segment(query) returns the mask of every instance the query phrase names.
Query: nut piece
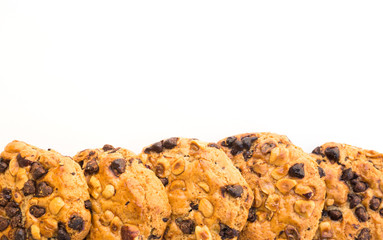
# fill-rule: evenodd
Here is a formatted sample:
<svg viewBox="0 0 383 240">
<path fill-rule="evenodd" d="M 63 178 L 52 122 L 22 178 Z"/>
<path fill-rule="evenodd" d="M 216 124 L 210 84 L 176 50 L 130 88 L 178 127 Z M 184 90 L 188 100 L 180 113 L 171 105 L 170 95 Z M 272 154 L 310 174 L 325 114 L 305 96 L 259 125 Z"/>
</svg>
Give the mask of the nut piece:
<svg viewBox="0 0 383 240">
<path fill-rule="evenodd" d="M 97 177 L 92 176 L 89 181 L 89 184 L 91 189 L 90 194 L 96 199 L 98 198 L 100 194 L 102 189 L 100 181 L 96 178 Z"/>
<path fill-rule="evenodd" d="M 259 179 L 259 184 L 261 189 L 264 193 L 269 195 L 275 192 L 275 189 L 274 185 L 270 182 L 264 181 L 266 180 L 261 179 L 260 181 Z"/>
<path fill-rule="evenodd" d="M 199 182 L 198 185 L 199 186 L 206 192 L 208 193 L 210 190 L 210 188 L 208 184 L 204 182 Z"/>
<path fill-rule="evenodd" d="M 313 195 L 313 190 L 308 186 L 306 186 L 302 184 L 298 184 L 295 188 L 295 193 L 296 193 L 306 198 L 306 199 L 310 199 L 312 198 L 314 194 Z"/>
<path fill-rule="evenodd" d="M 116 216 L 116 217 L 113 218 L 110 225 L 111 226 L 111 230 L 115 232 L 116 231 L 121 228 L 121 227 L 123 224 L 120 218 Z"/>
<path fill-rule="evenodd" d="M 175 162 L 172 166 L 171 171 L 174 175 L 179 175 L 183 173 L 185 169 L 185 162 L 183 158 L 181 158 L 176 161 Z"/>
<path fill-rule="evenodd" d="M 206 218 L 207 216 L 207 218 L 212 216 L 214 211 L 214 207 L 213 206 L 210 202 L 210 201 L 204 198 L 204 199 L 201 200 L 199 204 L 199 209 Z"/>
<path fill-rule="evenodd" d="M 14 195 L 14 201 L 19 204 L 22 202 L 23 198 L 21 193 L 17 192 L 15 192 Z"/>
<path fill-rule="evenodd" d="M 102 193 L 102 196 L 106 199 L 108 199 L 112 197 L 112 195 L 113 197 L 115 193 L 115 189 L 113 185 L 107 185 Z"/>
<path fill-rule="evenodd" d="M 267 164 L 265 163 L 258 163 L 254 164 L 251 168 L 255 173 L 257 173 L 262 176 L 266 174 L 268 172 L 269 168 Z"/>
<path fill-rule="evenodd" d="M 258 211 L 256 212 L 257 218 L 255 219 L 261 223 L 265 221 L 267 218 L 267 213 L 264 211 Z"/>
<path fill-rule="evenodd" d="M 9 170 L 11 175 L 15 177 L 18 172 L 19 168 L 19 167 L 18 163 L 16 159 L 12 159 L 9 164 Z"/>
<path fill-rule="evenodd" d="M 290 179 L 280 179 L 276 184 L 276 186 L 281 193 L 285 194 L 289 192 L 290 192 L 290 190 L 294 188 L 294 186 L 298 183 L 294 180 Z"/>
<path fill-rule="evenodd" d="M 329 238 L 333 237 L 332 229 L 331 228 L 331 224 L 328 222 L 324 222 L 320 223 L 320 233 L 322 238 Z"/>
<path fill-rule="evenodd" d="M 18 173 L 17 171 L 16 182 L 16 188 L 21 189 L 25 186 L 24 185 L 28 180 L 28 176 L 27 176 L 25 168 L 19 168 Z"/>
<path fill-rule="evenodd" d="M 271 173 L 271 176 L 276 180 L 278 180 L 286 176 L 288 173 L 289 168 L 287 164 L 282 167 L 275 168 Z"/>
<path fill-rule="evenodd" d="M 269 161 L 270 163 L 275 165 L 280 166 L 284 165 L 287 161 L 289 155 L 289 151 L 285 148 L 275 147 L 277 148 L 273 148 L 270 154 L 270 158 Z"/>
<path fill-rule="evenodd" d="M 297 200 L 294 205 L 294 209 L 298 214 L 307 218 L 311 216 L 314 209 L 315 209 L 315 205 L 314 201 L 301 200 Z"/>
<path fill-rule="evenodd" d="M 196 226 L 195 231 L 196 239 L 199 240 L 212 240 L 212 236 L 207 226 L 205 224 L 203 227 L 199 226 Z"/>
<path fill-rule="evenodd" d="M 255 207 L 259 208 L 262 204 L 263 202 L 262 197 L 258 188 L 255 188 L 254 190 L 253 188 L 254 194 Z"/>
<path fill-rule="evenodd" d="M 334 204 L 335 200 L 331 198 L 332 199 L 327 199 L 326 201 L 326 205 L 329 206 L 335 205 Z"/>
<path fill-rule="evenodd" d="M 110 210 L 106 210 L 104 214 L 104 215 L 101 216 L 100 220 L 102 225 L 107 226 L 110 224 L 114 217 L 114 215 Z"/>
<path fill-rule="evenodd" d="M 274 194 L 270 195 L 267 199 L 265 203 L 265 207 L 269 210 L 273 212 L 277 210 L 279 205 L 280 199 L 280 198 L 277 194 Z"/>
<path fill-rule="evenodd" d="M 36 225 L 32 225 L 31 228 L 31 232 L 33 239 L 41 239 L 40 228 Z"/>
<path fill-rule="evenodd" d="M 180 190 L 185 191 L 186 189 L 186 185 L 184 181 L 182 180 L 177 180 L 173 181 L 170 187 L 170 191 Z"/>
<path fill-rule="evenodd" d="M 55 198 L 50 202 L 49 207 L 50 210 L 52 214 L 57 215 L 61 209 L 65 204 L 61 197 L 57 197 Z"/>
</svg>

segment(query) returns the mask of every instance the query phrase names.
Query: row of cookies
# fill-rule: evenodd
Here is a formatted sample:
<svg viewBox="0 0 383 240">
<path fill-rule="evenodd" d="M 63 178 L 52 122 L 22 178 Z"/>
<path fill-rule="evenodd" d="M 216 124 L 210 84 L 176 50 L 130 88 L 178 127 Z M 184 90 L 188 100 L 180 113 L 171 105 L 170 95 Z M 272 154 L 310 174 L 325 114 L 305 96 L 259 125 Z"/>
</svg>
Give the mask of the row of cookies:
<svg viewBox="0 0 383 240">
<path fill-rule="evenodd" d="M 207 143 L 194 139 L 172 138 L 155 143 L 145 148 L 139 156 L 127 150 L 106 145 L 100 149 L 88 149 L 80 152 L 71 159 L 51 150 L 45 151 L 18 141 L 8 144 L 0 158 L 0 240 L 15 239 L 85 239 L 136 239 L 266 239 L 382 239 L 381 226 L 383 212 L 380 207 L 382 196 L 381 176 L 382 156 L 378 153 L 339 144 L 326 144 L 315 149 L 311 155 L 294 146 L 287 137 L 269 133 L 233 135 L 216 143 Z"/>
</svg>

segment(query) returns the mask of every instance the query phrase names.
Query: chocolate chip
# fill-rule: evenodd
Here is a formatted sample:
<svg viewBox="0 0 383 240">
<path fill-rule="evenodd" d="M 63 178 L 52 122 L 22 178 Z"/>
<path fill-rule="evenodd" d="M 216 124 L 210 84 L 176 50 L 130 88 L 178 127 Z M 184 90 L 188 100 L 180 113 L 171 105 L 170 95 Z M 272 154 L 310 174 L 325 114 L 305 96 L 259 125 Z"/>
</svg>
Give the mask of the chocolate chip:
<svg viewBox="0 0 383 240">
<path fill-rule="evenodd" d="M 232 155 L 236 155 L 244 149 L 242 141 L 238 140 L 237 140 L 232 144 L 231 149 L 231 153 Z"/>
<path fill-rule="evenodd" d="M 6 159 L 0 158 L 0 173 L 4 173 L 8 167 L 9 165 L 9 161 L 4 160 Z"/>
<path fill-rule="evenodd" d="M 87 162 L 87 163 L 84 170 L 84 174 L 86 175 L 90 175 L 97 174 L 99 171 L 99 166 L 96 160 L 94 159 L 90 160 L 92 161 Z"/>
<path fill-rule="evenodd" d="M 249 150 L 254 142 L 259 138 L 257 137 L 244 137 L 240 140 L 242 140 L 243 146 L 244 149 Z"/>
<path fill-rule="evenodd" d="M 10 202 L 6 205 L 5 209 L 6 215 L 11 218 L 17 215 L 21 214 L 21 211 L 18 204 L 14 202 Z"/>
<path fill-rule="evenodd" d="M 149 234 L 148 240 L 155 239 L 160 239 L 161 237 L 162 236 L 157 236 L 153 234 L 151 234 L 150 236 Z"/>
<path fill-rule="evenodd" d="M 349 205 L 350 209 L 352 209 L 356 207 L 356 206 L 362 202 L 362 198 L 358 195 L 350 193 L 349 195 L 348 193 L 348 197 Z"/>
<path fill-rule="evenodd" d="M 227 139 L 220 144 L 223 146 L 228 147 L 230 148 L 237 139 L 236 137 L 232 136 L 227 138 L 225 138 Z"/>
<path fill-rule="evenodd" d="M 60 240 L 70 240 L 71 238 L 69 234 L 66 229 L 65 224 L 61 222 L 59 222 L 58 225 L 57 239 Z"/>
<path fill-rule="evenodd" d="M 27 181 L 24 185 L 23 190 L 22 188 L 24 195 L 25 196 L 29 196 L 27 195 L 35 194 L 36 189 L 36 185 L 35 181 L 30 179 L 30 180 Z"/>
<path fill-rule="evenodd" d="M 313 195 L 313 192 L 307 192 L 309 193 L 301 194 L 307 199 L 311 199 Z"/>
<path fill-rule="evenodd" d="M 228 185 L 224 187 L 224 190 L 232 196 L 232 197 L 237 198 L 241 197 L 241 196 L 243 192 L 243 187 L 240 185 Z"/>
<path fill-rule="evenodd" d="M 329 147 L 325 149 L 325 153 L 324 151 L 326 157 L 332 162 L 339 162 L 340 158 L 340 155 L 338 147 Z"/>
<path fill-rule="evenodd" d="M 324 157 L 324 154 L 322 152 L 322 147 L 320 146 L 318 147 L 316 147 L 312 152 L 313 154 L 320 155 L 323 157 Z"/>
<path fill-rule="evenodd" d="M 178 139 L 177 137 L 174 137 L 164 140 L 163 145 L 164 148 L 167 149 L 173 149 L 176 145 L 177 147 L 177 143 Z"/>
<path fill-rule="evenodd" d="M 124 240 L 132 240 L 137 239 L 137 237 L 139 234 L 139 230 L 131 228 L 132 227 L 126 226 L 122 226 L 121 231 L 121 239 Z"/>
<path fill-rule="evenodd" d="M 195 230 L 195 223 L 194 221 L 190 219 L 182 220 L 181 218 L 177 218 L 175 221 L 176 224 L 181 231 L 185 234 L 193 234 Z"/>
<path fill-rule="evenodd" d="M 26 233 L 24 229 L 22 228 L 17 228 L 14 233 L 13 238 L 16 240 L 25 240 L 26 238 Z"/>
<path fill-rule="evenodd" d="M 305 163 L 297 163 L 290 167 L 290 168 L 288 172 L 289 176 L 292 177 L 298 178 L 301 179 L 305 177 L 304 164 Z"/>
<path fill-rule="evenodd" d="M 163 151 L 163 147 L 162 142 L 157 142 L 153 144 L 145 149 L 144 152 L 147 153 L 153 152 L 160 153 Z"/>
<path fill-rule="evenodd" d="M 9 220 L 5 218 L 1 217 L 0 218 L 0 232 L 4 231 L 9 225 Z"/>
<path fill-rule="evenodd" d="M 326 176 L 325 171 L 323 170 L 324 169 L 318 166 L 318 170 L 320 177 L 321 178 L 325 176 Z"/>
<path fill-rule="evenodd" d="M 342 172 L 341 178 L 340 179 L 344 181 L 348 181 L 352 180 L 355 176 L 355 174 L 352 170 L 351 168 L 346 168 L 348 169 L 344 169 Z"/>
<path fill-rule="evenodd" d="M 366 191 L 368 188 L 369 187 L 367 183 L 365 182 L 360 181 L 357 179 L 353 179 L 352 181 L 351 179 L 351 183 L 350 181 L 353 191 L 357 193 Z"/>
<path fill-rule="evenodd" d="M 253 151 L 251 150 L 247 151 L 244 151 L 243 154 L 242 154 L 245 161 L 249 161 L 247 160 L 250 159 L 252 157 L 253 153 Z"/>
<path fill-rule="evenodd" d="M 72 228 L 73 229 L 78 231 L 82 231 L 84 227 L 84 219 L 83 221 L 82 217 L 79 216 L 75 214 L 71 216 L 69 220 L 68 227 Z"/>
<path fill-rule="evenodd" d="M 222 223 L 219 223 L 220 229 L 219 236 L 221 236 L 221 239 L 231 239 L 239 236 L 239 231 L 232 228 Z"/>
<path fill-rule="evenodd" d="M 42 177 L 48 172 L 40 163 L 36 162 L 34 163 L 33 163 L 31 167 L 30 172 L 31 173 L 33 178 L 36 180 L 40 179 Z"/>
<path fill-rule="evenodd" d="M 261 148 L 261 152 L 265 155 L 271 152 L 276 146 L 274 142 L 267 142 L 263 144 Z"/>
<path fill-rule="evenodd" d="M 167 178 L 159 178 L 163 185 L 166 186 L 167 186 L 169 182 Z"/>
<path fill-rule="evenodd" d="M 123 159 L 117 159 L 115 160 L 111 163 L 109 169 L 113 172 L 115 176 L 119 176 L 121 174 L 125 172 L 126 165 L 126 161 Z"/>
<path fill-rule="evenodd" d="M 295 227 L 291 225 L 287 225 L 284 230 L 285 233 L 288 240 L 301 240 L 300 235 L 298 231 Z"/>
<path fill-rule="evenodd" d="M 113 150 L 116 149 L 112 146 L 113 145 L 105 144 L 102 149 L 104 149 L 102 150 L 106 152 L 107 151 Z"/>
<path fill-rule="evenodd" d="M 361 222 L 365 222 L 367 221 L 369 217 L 367 212 L 365 208 L 363 207 L 357 207 L 355 211 L 355 214 L 359 221 Z"/>
<path fill-rule="evenodd" d="M 0 206 L 5 207 L 10 200 L 11 200 L 12 196 L 11 193 L 12 195 L 12 190 L 8 188 L 4 188 L 0 194 Z"/>
<path fill-rule="evenodd" d="M 162 222 L 166 222 L 170 219 L 168 218 L 163 218 L 162 220 L 164 221 Z"/>
<path fill-rule="evenodd" d="M 255 222 L 257 218 L 256 212 L 256 208 L 255 207 L 251 207 L 249 210 L 249 212 L 248 216 L 247 221 L 251 222 Z"/>
<path fill-rule="evenodd" d="M 208 146 L 211 147 L 219 149 L 221 149 L 221 147 L 215 143 L 209 143 Z"/>
<path fill-rule="evenodd" d="M 10 222 L 11 228 L 24 227 L 24 226 L 22 222 L 22 215 L 20 214 L 21 215 L 17 215 L 13 217 L 12 217 Z"/>
<path fill-rule="evenodd" d="M 44 197 L 48 196 L 53 193 L 53 188 L 50 186 L 49 185 L 47 182 L 43 181 L 44 182 L 41 182 L 37 184 L 36 193 L 36 197 Z"/>
<path fill-rule="evenodd" d="M 30 166 L 32 163 L 33 162 L 25 158 L 21 157 L 21 156 L 19 153 L 16 157 L 17 161 L 19 166 L 23 168 L 24 167 Z"/>
<path fill-rule="evenodd" d="M 90 200 L 86 200 L 85 202 L 84 200 L 85 209 L 91 210 L 92 206 L 92 204 Z"/>
<path fill-rule="evenodd" d="M 31 206 L 29 210 L 30 214 L 37 218 L 38 218 L 42 216 L 46 213 L 46 209 L 44 207 L 36 205 L 32 205 L 34 206 Z"/>
<path fill-rule="evenodd" d="M 198 210 L 199 206 L 199 204 L 197 203 L 191 202 L 190 205 L 191 209 L 194 210 Z"/>
<path fill-rule="evenodd" d="M 328 212 L 327 210 L 328 216 L 329 216 L 331 220 L 336 221 L 340 221 L 343 217 L 342 212 L 339 210 L 329 210 Z"/>
<path fill-rule="evenodd" d="M 371 238 L 370 231 L 371 230 L 367 228 L 363 228 L 358 235 L 356 239 L 355 237 L 355 240 L 370 240 Z"/>
<path fill-rule="evenodd" d="M 374 196 L 370 201 L 369 204 L 370 209 L 375 210 L 373 211 L 377 211 L 378 210 L 381 203 L 382 199 Z"/>
<path fill-rule="evenodd" d="M 379 213 L 382 218 L 383 216 L 383 208 L 379 210 Z"/>
</svg>

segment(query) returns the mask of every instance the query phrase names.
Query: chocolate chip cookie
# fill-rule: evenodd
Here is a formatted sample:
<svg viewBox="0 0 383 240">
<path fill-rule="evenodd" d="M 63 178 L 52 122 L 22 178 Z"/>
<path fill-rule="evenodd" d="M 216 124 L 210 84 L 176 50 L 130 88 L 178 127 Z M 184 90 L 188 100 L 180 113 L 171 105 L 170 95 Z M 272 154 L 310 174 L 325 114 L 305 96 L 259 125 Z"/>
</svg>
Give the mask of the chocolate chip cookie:
<svg viewBox="0 0 383 240">
<path fill-rule="evenodd" d="M 383 207 L 382 203 L 383 195 L 383 175 L 382 171 L 383 155 L 374 151 L 366 150 L 348 145 L 335 143 L 327 143 L 314 149 L 313 154 L 322 169 L 327 189 L 327 194 L 326 201 L 318 231 L 314 239 L 333 239 L 342 240 L 349 239 L 362 240 L 383 239 Z"/>
<path fill-rule="evenodd" d="M 217 144 L 201 142 L 195 139 L 177 138 L 170 138 L 150 145 L 143 150 L 141 157 L 144 162 L 161 180 L 167 191 L 172 209 L 172 213 L 164 239 L 181 240 L 189 240 L 236 239 L 246 222 L 248 211 L 253 201 L 253 194 L 250 188 L 240 173 L 233 165 L 230 160 Z"/>
<path fill-rule="evenodd" d="M 161 182 L 152 171 L 146 168 L 133 152 L 120 148 L 115 148 L 110 145 L 106 145 L 101 149 L 89 149 L 78 153 L 74 158 L 82 166 L 89 188 L 91 199 L 88 203 L 87 207 L 92 210 L 92 225 L 89 238 L 97 240 L 98 239 L 147 240 L 161 239 L 169 220 L 171 210 L 165 189 Z"/>
<path fill-rule="evenodd" d="M 70 158 L 63 156 L 52 150 L 46 151 L 19 141 L 13 141 L 6 146 L 0 157 L 0 240 L 15 239 L 15 240 L 34 239 L 83 240 L 89 231 L 91 220 L 90 210 L 86 209 L 86 205 L 89 200 L 86 181 L 79 165 Z"/>
<path fill-rule="evenodd" d="M 321 170 L 311 156 L 292 144 L 286 136 L 269 133 L 253 133 L 249 134 L 242 134 L 225 138 L 218 143 L 232 160 L 234 164 L 240 171 L 254 192 L 254 201 L 249 213 L 246 226 L 240 235 L 240 239 L 272 240 L 277 239 L 302 240 L 312 239 L 318 226 L 325 198 L 325 185 L 321 175 Z"/>
</svg>

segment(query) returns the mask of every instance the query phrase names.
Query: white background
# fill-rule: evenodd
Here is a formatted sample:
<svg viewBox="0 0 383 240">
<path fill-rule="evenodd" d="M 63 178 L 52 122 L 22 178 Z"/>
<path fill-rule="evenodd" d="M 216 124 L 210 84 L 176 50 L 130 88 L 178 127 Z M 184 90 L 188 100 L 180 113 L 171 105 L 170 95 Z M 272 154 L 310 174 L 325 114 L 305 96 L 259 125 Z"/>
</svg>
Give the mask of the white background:
<svg viewBox="0 0 383 240">
<path fill-rule="evenodd" d="M 383 152 L 382 102 L 383 56 L 383 1 L 183 1 L 51 1 L 13 1 L 1 0 L 0 8 L 0 149 L 13 139 L 23 140 L 43 148 L 53 148 L 69 156 L 84 148 L 100 147 L 105 143 L 125 147 L 137 152 L 150 143 L 172 136 L 194 137 L 208 141 L 216 141 L 224 137 L 243 132 L 268 131 L 286 134 L 297 145 L 308 151 L 327 141 L 337 141 Z"/>
</svg>

